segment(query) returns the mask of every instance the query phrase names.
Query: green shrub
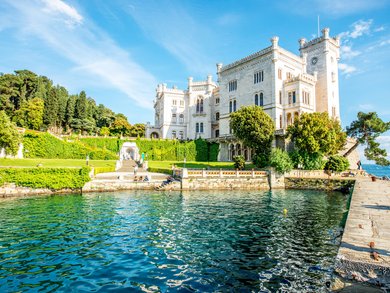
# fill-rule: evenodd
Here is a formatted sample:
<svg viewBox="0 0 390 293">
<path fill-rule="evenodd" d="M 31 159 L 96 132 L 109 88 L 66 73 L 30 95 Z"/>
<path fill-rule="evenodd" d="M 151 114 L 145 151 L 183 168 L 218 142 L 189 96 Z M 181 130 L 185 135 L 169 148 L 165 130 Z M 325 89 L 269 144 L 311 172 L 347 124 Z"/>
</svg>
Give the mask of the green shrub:
<svg viewBox="0 0 390 293">
<path fill-rule="evenodd" d="M 117 155 L 110 151 L 101 148 L 88 146 L 77 140 L 70 142 L 59 139 L 47 133 L 28 131 L 24 135 L 23 139 L 24 149 L 24 156 L 27 158 L 42 158 L 53 159 L 57 158 L 62 159 L 85 159 L 88 154 L 91 160 L 113 160 L 117 159 Z"/>
<path fill-rule="evenodd" d="M 349 167 L 349 163 L 348 159 L 342 156 L 337 155 L 333 155 L 328 158 L 328 160 L 325 165 L 324 170 L 330 171 L 333 172 L 342 172 L 348 169 Z"/>
<path fill-rule="evenodd" d="M 275 170 L 279 173 L 283 174 L 292 170 L 293 166 L 293 163 L 287 152 L 278 148 L 274 148 L 271 152 L 270 159 L 270 166 L 275 168 Z"/>
<path fill-rule="evenodd" d="M 245 167 L 245 160 L 243 156 L 242 155 L 238 155 L 233 157 L 234 163 L 234 168 L 239 170 L 243 170 Z"/>
<path fill-rule="evenodd" d="M 94 167 L 94 175 L 96 175 L 102 173 L 115 172 L 115 166 L 111 166 L 109 167 Z"/>
<path fill-rule="evenodd" d="M 0 169 L 0 176 L 4 182 L 10 183 L 14 183 L 18 186 L 37 188 L 48 188 L 53 190 L 57 190 L 67 188 L 71 189 L 82 188 L 90 179 L 89 175 L 90 169 L 89 167 L 84 167 L 82 168 L 15 168 Z"/>
<path fill-rule="evenodd" d="M 289 155 L 293 163 L 293 167 L 296 168 L 301 168 L 305 170 L 323 170 L 326 161 L 323 159 L 323 155 L 321 154 L 316 153 L 312 154 L 308 154 L 304 152 L 300 152 L 296 150 L 295 150 L 291 152 L 290 151 Z"/>
</svg>

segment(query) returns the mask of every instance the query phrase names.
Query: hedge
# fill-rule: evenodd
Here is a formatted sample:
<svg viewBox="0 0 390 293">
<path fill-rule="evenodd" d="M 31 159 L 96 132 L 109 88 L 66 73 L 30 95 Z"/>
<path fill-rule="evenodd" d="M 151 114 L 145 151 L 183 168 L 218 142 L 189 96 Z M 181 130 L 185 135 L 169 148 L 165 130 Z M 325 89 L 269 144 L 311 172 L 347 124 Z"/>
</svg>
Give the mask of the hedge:
<svg viewBox="0 0 390 293">
<path fill-rule="evenodd" d="M 24 156 L 27 158 L 45 158 L 52 159 L 56 158 L 65 159 L 85 159 L 88 153 L 90 160 L 96 159 L 111 160 L 118 159 L 118 154 L 120 149 L 124 142 L 131 141 L 127 139 L 111 138 L 76 138 L 73 140 L 61 140 L 47 133 L 29 131 L 25 133 L 23 141 L 24 145 Z M 219 147 L 219 143 L 210 143 L 203 139 L 199 139 L 192 141 L 166 140 L 152 140 L 138 139 L 132 142 L 136 143 L 141 153 L 145 153 L 147 160 L 166 161 L 183 161 L 185 157 L 187 161 L 217 161 Z"/>
<path fill-rule="evenodd" d="M 145 153 L 148 160 L 165 161 L 183 161 L 184 157 L 185 157 L 187 161 L 217 161 L 219 149 L 219 143 L 210 143 L 203 139 L 199 139 L 192 141 L 166 140 L 152 140 L 138 139 L 131 141 L 136 143 L 139 149 L 140 153 Z M 125 139 L 101 138 L 81 138 L 79 141 L 91 147 L 102 148 L 115 153 L 118 153 L 123 143 L 130 141 Z"/>
<path fill-rule="evenodd" d="M 9 183 L 14 183 L 18 186 L 36 188 L 48 188 L 54 190 L 64 189 L 66 188 L 71 189 L 82 188 L 90 179 L 89 175 L 90 169 L 89 167 L 85 167 L 81 168 L 14 168 L 0 169 L 0 184 Z"/>
<path fill-rule="evenodd" d="M 88 154 L 91 160 L 114 160 L 118 158 L 116 154 L 110 151 L 104 149 L 92 147 L 84 144 L 79 141 L 68 142 L 59 139 L 47 133 L 43 133 L 28 131 L 24 135 L 23 139 L 24 149 L 24 157 L 28 158 L 69 159 L 85 159 Z"/>
</svg>

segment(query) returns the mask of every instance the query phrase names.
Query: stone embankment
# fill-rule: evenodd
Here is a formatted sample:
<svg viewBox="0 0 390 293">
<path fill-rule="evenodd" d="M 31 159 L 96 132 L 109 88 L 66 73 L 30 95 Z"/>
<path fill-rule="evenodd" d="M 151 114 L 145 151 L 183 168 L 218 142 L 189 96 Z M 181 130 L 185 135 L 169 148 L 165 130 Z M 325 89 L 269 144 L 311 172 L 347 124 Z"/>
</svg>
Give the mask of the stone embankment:
<svg viewBox="0 0 390 293">
<path fill-rule="evenodd" d="M 336 280 L 333 290 L 340 289 L 348 285 L 346 279 L 378 285 L 389 290 L 390 288 L 390 182 L 379 180 L 373 183 L 368 177 L 359 177 L 356 181 L 353 193 L 351 199 L 350 208 L 336 262 L 336 272 L 344 278 Z M 350 287 L 357 286 L 351 282 Z"/>
</svg>

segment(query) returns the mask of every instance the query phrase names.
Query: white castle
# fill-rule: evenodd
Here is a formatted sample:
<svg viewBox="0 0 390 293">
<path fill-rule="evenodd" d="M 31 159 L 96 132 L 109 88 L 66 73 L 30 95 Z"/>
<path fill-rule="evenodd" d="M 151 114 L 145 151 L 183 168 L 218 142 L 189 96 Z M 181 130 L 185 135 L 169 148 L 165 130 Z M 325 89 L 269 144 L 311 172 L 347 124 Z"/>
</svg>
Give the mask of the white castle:
<svg viewBox="0 0 390 293">
<path fill-rule="evenodd" d="M 154 103 L 155 115 L 155 126 L 147 125 L 146 136 L 153 138 L 188 139 L 204 138 L 220 142 L 219 161 L 231 161 L 234 155 L 243 155 L 247 161 L 251 160 L 252 151 L 234 138 L 229 125 L 230 113 L 238 110 L 241 106 L 254 105 L 262 106 L 264 110 L 274 121 L 276 128 L 274 146 L 285 147 L 284 138 L 286 129 L 301 113 L 326 112 L 335 119 L 340 119 L 339 108 L 339 95 L 338 66 L 340 42 L 338 37 L 329 37 L 329 28 L 324 28 L 321 36 L 308 42 L 304 39 L 299 39 L 299 46 L 300 56 L 281 48 L 278 43 L 279 38 L 274 36 L 271 40 L 271 46 L 225 66 L 217 64 L 218 82 L 214 82 L 210 74 L 205 81 L 193 81 L 192 77 L 188 77 L 188 88 L 184 90 L 174 88 L 167 88 L 166 84 L 159 84 L 156 90 L 156 99 Z"/>
</svg>

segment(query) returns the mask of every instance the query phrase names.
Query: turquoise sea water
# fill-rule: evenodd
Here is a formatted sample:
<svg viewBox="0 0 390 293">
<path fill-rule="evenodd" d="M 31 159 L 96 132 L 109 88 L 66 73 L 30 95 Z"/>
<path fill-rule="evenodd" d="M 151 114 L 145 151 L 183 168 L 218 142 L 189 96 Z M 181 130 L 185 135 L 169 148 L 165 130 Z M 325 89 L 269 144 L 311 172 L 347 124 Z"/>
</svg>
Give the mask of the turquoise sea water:
<svg viewBox="0 0 390 293">
<path fill-rule="evenodd" d="M 384 176 L 390 177 L 390 166 L 382 166 L 371 164 L 363 164 L 362 166 L 364 170 L 371 174 L 381 177 Z"/>
<path fill-rule="evenodd" d="M 115 292 L 174 292 L 249 291 L 264 292 L 286 291 L 301 292 L 324 292 L 331 276 L 340 239 L 342 221 L 346 211 L 346 196 L 339 193 L 288 190 L 284 191 L 272 191 L 240 192 L 236 191 L 179 193 L 127 192 L 42 197 L 0 200 L 0 292 L 50 292 L 106 292 L 111 290 Z M 287 215 L 282 211 L 287 208 Z"/>
</svg>

